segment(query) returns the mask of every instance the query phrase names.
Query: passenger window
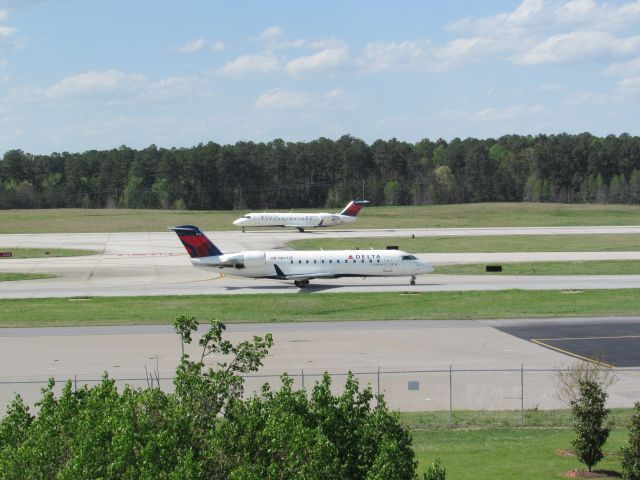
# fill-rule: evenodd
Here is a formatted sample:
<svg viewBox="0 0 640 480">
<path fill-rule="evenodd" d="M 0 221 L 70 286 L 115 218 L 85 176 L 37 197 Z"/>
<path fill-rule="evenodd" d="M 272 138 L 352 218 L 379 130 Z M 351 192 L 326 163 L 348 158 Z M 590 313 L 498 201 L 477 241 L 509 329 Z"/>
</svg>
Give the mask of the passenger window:
<svg viewBox="0 0 640 480">
<path fill-rule="evenodd" d="M 309 262 L 309 260 L 306 260 L 307 265 Z"/>
<path fill-rule="evenodd" d="M 300 265 L 302 263 L 300 259 L 298 262 Z"/>
<path fill-rule="evenodd" d="M 329 260 L 329 263 L 332 263 L 332 260 Z"/>
</svg>

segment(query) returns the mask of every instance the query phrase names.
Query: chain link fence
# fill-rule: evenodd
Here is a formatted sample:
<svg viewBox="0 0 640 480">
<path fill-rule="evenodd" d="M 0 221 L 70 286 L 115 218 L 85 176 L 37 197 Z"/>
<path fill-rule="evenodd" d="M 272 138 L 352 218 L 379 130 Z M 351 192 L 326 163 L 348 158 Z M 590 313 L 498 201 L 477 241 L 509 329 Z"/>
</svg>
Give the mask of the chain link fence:
<svg viewBox="0 0 640 480">
<path fill-rule="evenodd" d="M 560 369 L 507 368 L 477 369 L 451 367 L 445 368 L 403 370 L 379 368 L 353 371 L 361 386 L 369 386 L 374 394 L 383 394 L 389 408 L 401 411 L 406 422 L 416 428 L 447 428 L 481 426 L 525 427 L 530 426 L 568 426 L 572 423 L 568 405 L 558 398 L 555 380 Z M 608 422 L 613 426 L 623 426 L 631 414 L 629 408 L 640 399 L 640 368 L 619 368 L 609 370 L 616 380 L 607 390 L 609 395 L 607 406 L 612 409 Z M 17 393 L 32 406 L 41 396 L 40 390 L 47 384 L 47 379 L 32 379 L 16 380 L 0 380 L 0 406 L 3 411 Z M 156 385 L 168 392 L 173 390 L 173 372 L 156 372 L 137 378 L 114 378 L 119 388 L 128 385 L 138 389 Z M 245 395 L 249 396 L 259 392 L 266 382 L 274 389 L 280 388 L 282 372 L 266 372 L 245 376 Z M 320 380 L 324 371 L 302 370 L 285 372 L 294 382 L 295 387 L 311 391 L 315 383 Z M 334 393 L 341 393 L 349 372 L 330 372 Z M 91 386 L 100 382 L 101 378 L 72 378 L 74 389 L 86 385 Z M 55 391 L 59 392 L 66 379 L 56 379 Z"/>
</svg>

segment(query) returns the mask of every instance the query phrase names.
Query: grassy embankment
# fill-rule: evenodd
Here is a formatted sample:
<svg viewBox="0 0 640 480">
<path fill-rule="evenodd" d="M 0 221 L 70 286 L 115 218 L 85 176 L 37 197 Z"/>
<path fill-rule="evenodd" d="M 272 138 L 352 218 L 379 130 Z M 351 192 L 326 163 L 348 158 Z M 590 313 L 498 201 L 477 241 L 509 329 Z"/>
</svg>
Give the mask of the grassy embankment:
<svg viewBox="0 0 640 480">
<path fill-rule="evenodd" d="M 366 249 L 384 249 L 389 245 L 397 246 L 401 249 L 415 253 L 475 253 L 518 252 L 603 251 L 607 252 L 622 251 L 635 251 L 640 250 L 640 235 L 624 234 L 599 234 L 597 235 L 515 235 L 493 236 L 455 237 L 382 237 L 360 238 L 330 238 L 297 240 L 290 243 L 292 247 L 298 250 L 329 249 L 351 249 L 355 248 Z"/>
<path fill-rule="evenodd" d="M 326 293 L 311 296 L 305 291 L 294 294 L 217 295 L 207 296 L 119 297 L 16 299 L 0 300 L 0 326 L 109 325 L 138 324 L 171 324 L 177 315 L 184 313 L 196 315 L 201 322 L 213 318 L 229 323 L 258 322 L 288 322 L 366 320 L 519 318 L 613 315 L 640 315 L 640 296 L 634 288 L 621 290 L 541 291 L 512 290 L 506 291 L 400 293 L 372 293 L 355 295 L 348 293 Z"/>
<path fill-rule="evenodd" d="M 510 203 L 480 203 L 476 204 L 425 206 L 386 207 L 366 207 L 359 216 L 357 222 L 348 225 L 349 229 L 463 227 L 502 227 L 604 225 L 640 225 L 640 209 L 636 206 L 618 205 Z M 43 233 L 165 231 L 167 226 L 194 224 L 205 230 L 239 230 L 231 222 L 249 210 L 227 211 L 183 211 L 115 209 L 52 209 L 48 210 L 6 210 L 0 212 L 0 233 Z M 335 212 L 341 209 L 295 209 L 290 211 L 324 211 Z"/>
<path fill-rule="evenodd" d="M 0 251 L 7 252 L 11 252 L 11 257 L 4 257 L 0 258 L 0 267 L 2 262 L 9 261 L 16 258 L 40 258 L 63 257 L 77 256 L 94 255 L 99 253 L 95 251 L 82 249 L 56 249 L 34 248 L 24 248 L 0 247 Z"/>
<path fill-rule="evenodd" d="M 573 469 L 587 469 L 575 457 L 570 455 L 571 443 L 576 434 L 570 429 L 542 428 L 544 429 L 487 429 L 412 431 L 414 448 L 419 464 L 419 471 L 423 472 L 435 458 L 439 458 L 447 470 L 447 478 L 459 480 L 511 480 L 542 480 L 562 478 L 565 473 Z M 615 429 L 611 433 L 604 447 L 605 457 L 593 470 L 611 470 L 620 471 L 620 449 L 627 443 L 628 433 L 625 429 Z"/>
<path fill-rule="evenodd" d="M 6 273 L 0 272 L 0 282 L 7 281 L 11 281 L 32 280 L 41 279 L 54 278 L 56 275 L 42 274 L 16 273 Z"/>
</svg>

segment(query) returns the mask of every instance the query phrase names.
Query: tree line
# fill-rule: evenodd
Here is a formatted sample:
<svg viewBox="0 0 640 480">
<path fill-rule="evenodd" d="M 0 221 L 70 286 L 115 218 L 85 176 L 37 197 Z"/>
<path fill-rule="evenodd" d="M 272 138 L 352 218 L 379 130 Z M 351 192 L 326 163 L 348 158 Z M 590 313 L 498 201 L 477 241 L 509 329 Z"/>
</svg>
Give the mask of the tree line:
<svg viewBox="0 0 640 480">
<path fill-rule="evenodd" d="M 232 145 L 222 145 L 212 142 L 189 148 L 159 148 L 153 145 L 138 151 L 125 146 L 112 150 L 34 155 L 18 150 L 7 150 L 0 162 L 0 208 L 145 208 L 213 210 L 307 207 L 338 207 L 354 197 L 364 197 L 378 205 L 406 205 L 484 202 L 640 203 L 640 137 L 627 134 L 599 137 L 586 133 L 574 135 L 564 133 L 556 135 L 509 135 L 494 139 L 422 140 L 414 144 L 397 140 L 377 140 L 371 144 L 349 135 L 334 140 L 322 138 L 307 142 L 288 142 L 278 139 L 266 143 L 238 142 Z"/>
</svg>

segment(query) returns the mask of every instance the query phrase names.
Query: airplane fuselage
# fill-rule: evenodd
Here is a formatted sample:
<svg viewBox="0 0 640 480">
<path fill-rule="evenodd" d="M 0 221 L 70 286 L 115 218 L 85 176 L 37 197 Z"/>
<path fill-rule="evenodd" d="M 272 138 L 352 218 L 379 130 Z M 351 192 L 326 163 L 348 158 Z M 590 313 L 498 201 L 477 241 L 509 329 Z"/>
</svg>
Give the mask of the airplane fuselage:
<svg viewBox="0 0 640 480">
<path fill-rule="evenodd" d="M 191 258 L 192 264 L 197 267 L 217 270 L 221 273 L 251 278 L 296 279 L 354 277 L 385 276 L 413 276 L 431 272 L 432 267 L 414 256 L 399 250 L 320 250 L 316 251 L 250 251 L 204 258 Z"/>
<path fill-rule="evenodd" d="M 339 214 L 321 213 L 287 213 L 265 212 L 263 213 L 251 213 L 247 214 L 233 222 L 234 225 L 245 227 L 285 227 L 306 228 L 327 227 L 349 223 L 355 221 L 357 217 Z"/>
</svg>

